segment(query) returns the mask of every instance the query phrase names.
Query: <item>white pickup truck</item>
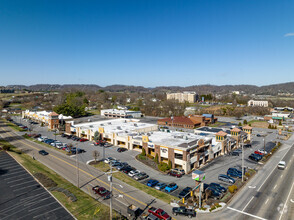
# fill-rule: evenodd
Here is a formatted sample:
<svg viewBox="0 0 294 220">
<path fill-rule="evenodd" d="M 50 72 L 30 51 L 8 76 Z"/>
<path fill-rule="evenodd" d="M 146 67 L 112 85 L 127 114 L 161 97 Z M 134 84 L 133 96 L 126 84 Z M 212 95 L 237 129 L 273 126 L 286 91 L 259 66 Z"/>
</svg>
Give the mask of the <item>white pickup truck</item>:
<svg viewBox="0 0 294 220">
<path fill-rule="evenodd" d="M 285 161 L 281 161 L 279 162 L 277 167 L 279 168 L 277 169 L 285 169 L 286 167 L 286 162 Z"/>
</svg>

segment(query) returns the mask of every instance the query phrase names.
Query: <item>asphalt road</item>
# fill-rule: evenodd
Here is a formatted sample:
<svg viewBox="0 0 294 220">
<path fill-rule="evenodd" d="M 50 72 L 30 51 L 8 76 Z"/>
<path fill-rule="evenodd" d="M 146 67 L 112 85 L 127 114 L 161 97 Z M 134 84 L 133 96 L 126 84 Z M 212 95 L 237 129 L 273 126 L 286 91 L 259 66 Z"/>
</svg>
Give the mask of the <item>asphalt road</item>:
<svg viewBox="0 0 294 220">
<path fill-rule="evenodd" d="M 0 196 L 0 219 L 4 220 L 9 219 L 75 219 L 64 207 L 60 205 L 58 201 L 36 181 L 33 177 L 6 152 L 0 152 Z"/>
</svg>

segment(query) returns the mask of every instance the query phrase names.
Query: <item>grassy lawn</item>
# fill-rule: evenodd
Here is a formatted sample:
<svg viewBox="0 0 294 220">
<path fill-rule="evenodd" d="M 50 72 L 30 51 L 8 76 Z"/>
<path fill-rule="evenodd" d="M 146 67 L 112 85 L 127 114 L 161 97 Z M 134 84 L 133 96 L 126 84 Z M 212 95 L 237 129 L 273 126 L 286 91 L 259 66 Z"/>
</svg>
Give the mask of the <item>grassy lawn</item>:
<svg viewBox="0 0 294 220">
<path fill-rule="evenodd" d="M 95 115 L 100 115 L 100 110 L 95 109 L 97 110 L 89 110 L 88 113 Z"/>
<path fill-rule="evenodd" d="M 147 186 L 137 181 L 125 174 L 121 172 L 117 172 L 113 174 L 114 177 L 136 188 L 163 201 L 170 204 L 171 200 L 178 200 L 178 198 L 166 193 Z M 104 172 L 106 172 L 110 169 L 109 165 L 103 162 L 99 162 L 98 164 L 92 165 L 95 167 L 99 169 Z"/>
<path fill-rule="evenodd" d="M 9 151 L 17 160 L 19 162 L 25 167 L 33 174 L 37 173 L 41 173 L 45 175 L 51 179 L 56 183 L 58 188 L 59 187 L 66 189 L 76 196 L 77 202 L 73 202 L 66 196 L 63 193 L 54 191 L 51 193 L 78 219 L 109 219 L 109 207 L 103 204 L 98 202 L 93 198 L 72 184 L 56 173 L 52 170 L 48 168 L 41 163 L 37 161 L 32 159 L 29 155 L 23 153 L 18 149 L 13 147 L 8 143 L 2 140 L 0 143 L 9 145 L 13 148 Z M 115 211 L 113 215 L 118 217 L 113 219 L 119 219 L 118 215 Z"/>
<path fill-rule="evenodd" d="M 208 125 L 210 127 L 217 127 L 225 125 L 227 123 L 220 122 L 216 122 L 216 123 Z"/>
<path fill-rule="evenodd" d="M 269 126 L 268 122 L 264 121 L 254 120 L 250 121 L 247 123 L 252 125 L 251 126 L 251 127 L 266 128 L 268 128 L 268 124 Z"/>
</svg>

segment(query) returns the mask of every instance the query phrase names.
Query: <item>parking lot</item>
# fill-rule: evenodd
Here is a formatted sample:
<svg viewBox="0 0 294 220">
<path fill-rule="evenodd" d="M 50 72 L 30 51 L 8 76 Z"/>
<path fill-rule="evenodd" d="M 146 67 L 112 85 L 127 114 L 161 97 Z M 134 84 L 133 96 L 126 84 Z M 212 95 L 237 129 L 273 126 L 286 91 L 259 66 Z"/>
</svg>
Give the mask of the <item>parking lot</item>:
<svg viewBox="0 0 294 220">
<path fill-rule="evenodd" d="M 45 190 L 35 179 L 6 152 L 0 152 L 0 200 L 0 220 L 10 219 L 74 219 L 72 215 L 52 197 L 50 193 Z"/>
<path fill-rule="evenodd" d="M 149 175 L 149 179 L 151 178 L 167 184 L 174 182 L 180 187 L 170 194 L 177 196 L 182 190 L 184 188 L 188 186 L 193 188 L 195 186 L 195 182 L 192 178 L 192 174 L 187 174 L 180 178 L 170 176 L 157 171 L 136 160 L 134 157 L 140 153 L 136 151 L 127 151 L 120 153 L 116 151 L 118 147 L 112 146 L 105 148 L 98 146 L 94 146 L 93 142 L 79 142 L 56 135 L 57 140 L 63 143 L 71 143 L 79 148 L 83 149 L 87 151 L 79 155 L 79 160 L 85 163 L 90 160 L 93 160 L 92 152 L 95 150 L 99 151 L 100 155 L 99 159 L 108 157 L 112 157 L 118 159 L 122 162 L 126 162 L 140 171 L 145 172 Z M 205 172 L 206 178 L 204 182 L 209 183 L 213 182 L 222 184 L 224 186 L 228 186 L 229 184 L 218 180 L 218 174 L 226 174 L 228 168 L 232 167 L 241 170 L 242 158 L 242 154 L 238 155 L 240 156 L 224 155 L 219 157 L 210 162 L 205 166 L 199 169 Z M 252 137 L 252 148 L 244 148 L 244 166 L 250 168 L 255 168 L 260 164 L 247 158 L 248 156 L 256 150 L 263 149 L 265 139 L 266 152 L 268 152 L 275 146 L 275 142 L 277 139 L 277 134 L 275 130 L 253 128 L 254 130 Z M 47 130 L 47 128 L 36 125 L 33 130 L 33 133 L 39 133 L 50 138 L 55 139 L 54 133 Z M 148 179 L 140 181 L 145 184 L 148 180 Z M 24 124 L 28 123 L 22 120 Z M 262 134 L 260 136 L 256 134 Z M 75 155 L 71 156 L 75 158 Z"/>
</svg>

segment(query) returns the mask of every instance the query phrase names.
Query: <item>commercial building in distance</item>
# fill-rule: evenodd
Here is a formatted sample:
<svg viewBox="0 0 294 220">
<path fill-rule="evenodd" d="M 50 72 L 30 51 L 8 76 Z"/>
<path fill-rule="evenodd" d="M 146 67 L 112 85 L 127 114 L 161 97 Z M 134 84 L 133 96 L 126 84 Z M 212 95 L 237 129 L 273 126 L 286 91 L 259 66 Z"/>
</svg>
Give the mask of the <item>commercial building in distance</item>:
<svg viewBox="0 0 294 220">
<path fill-rule="evenodd" d="M 167 93 L 167 99 L 170 100 L 176 100 L 180 102 L 181 103 L 189 102 L 190 103 L 195 103 L 198 99 L 198 94 L 197 96 L 196 92 L 184 92 L 180 93 Z"/>
<path fill-rule="evenodd" d="M 218 119 L 213 117 L 215 116 L 211 114 L 204 114 L 202 115 L 191 115 L 187 117 L 183 116 L 175 116 L 162 119 L 159 119 L 157 123 L 162 126 L 167 126 L 180 128 L 193 129 L 197 127 L 203 126 L 207 126 L 208 124 L 212 124 L 216 122 L 217 120 Z"/>
<path fill-rule="evenodd" d="M 101 116 L 107 117 L 110 118 L 141 118 L 143 116 L 141 112 L 142 111 L 134 111 L 126 110 L 110 109 L 103 109 L 105 110 L 101 110 Z"/>
<path fill-rule="evenodd" d="M 70 116 L 65 116 L 61 114 L 58 114 L 54 112 L 50 111 L 35 111 L 25 110 L 27 111 L 22 111 L 22 118 L 30 119 L 31 120 L 40 123 L 44 123 L 45 126 L 49 126 L 47 127 L 51 130 L 56 129 L 60 130 L 64 130 L 63 126 L 65 126 L 65 122 L 74 119 Z"/>
<path fill-rule="evenodd" d="M 264 107 L 268 107 L 268 101 L 261 101 L 249 100 L 248 102 L 248 106 L 255 107 L 255 106 Z"/>
</svg>

